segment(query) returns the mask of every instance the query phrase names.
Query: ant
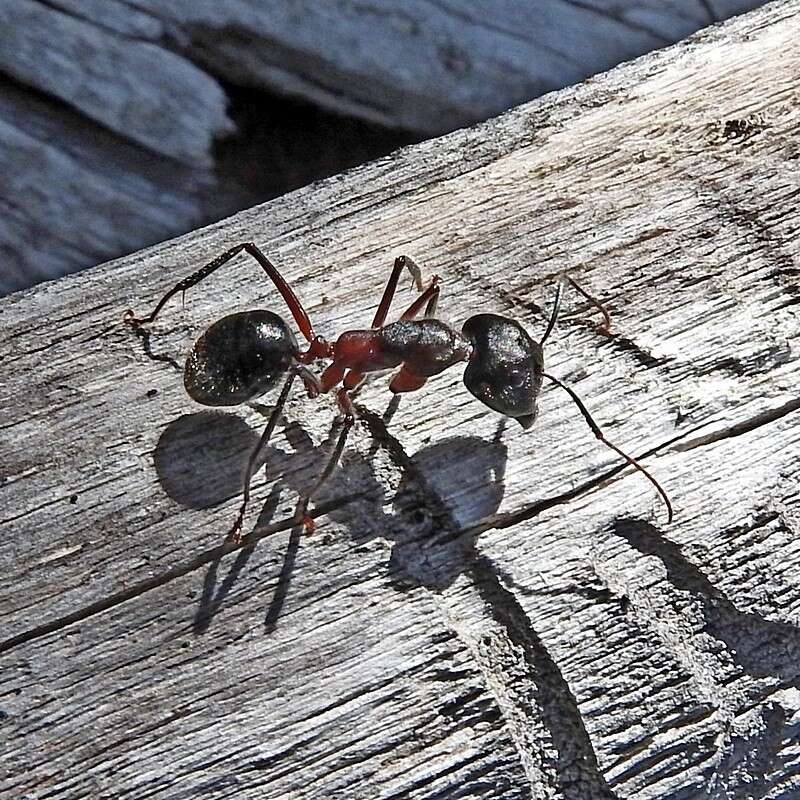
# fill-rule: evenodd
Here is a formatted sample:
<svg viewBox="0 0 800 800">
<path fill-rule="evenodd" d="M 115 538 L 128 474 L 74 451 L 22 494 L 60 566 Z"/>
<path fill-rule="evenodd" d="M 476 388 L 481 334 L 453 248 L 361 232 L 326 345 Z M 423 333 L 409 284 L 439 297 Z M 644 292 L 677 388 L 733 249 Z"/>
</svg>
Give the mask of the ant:
<svg viewBox="0 0 800 800">
<path fill-rule="evenodd" d="M 419 390 L 429 378 L 459 363 L 467 364 L 462 378 L 467 389 L 489 408 L 515 420 L 526 430 L 533 425 L 537 412 L 536 401 L 544 379 L 563 389 L 577 406 L 595 436 L 648 479 L 664 500 L 670 523 L 674 514 L 669 498 L 655 478 L 633 458 L 608 441 L 574 390 L 544 370 L 543 347 L 557 321 L 564 286 L 568 283 L 602 312 L 605 321 L 599 329 L 607 333 L 611 318 L 603 306 L 565 274 L 558 282 L 553 308 L 545 332 L 537 343 L 516 320 L 486 312 L 469 317 L 459 332 L 435 317 L 441 280 L 435 275 L 424 289 L 419 267 L 407 255 L 396 258 L 370 328 L 344 331 L 333 344 L 316 333 L 303 306 L 281 273 L 253 242 L 246 242 L 231 248 L 167 291 L 148 317 L 137 318 L 132 310 L 125 311 L 124 321 L 135 328 L 152 323 L 169 300 L 178 293 L 183 294 L 243 251 L 252 256 L 277 288 L 308 346 L 302 350 L 285 320 L 269 310 L 255 310 L 229 314 L 210 326 L 196 341 L 186 360 L 183 383 L 192 399 L 206 406 L 231 406 L 251 401 L 275 387 L 283 376 L 287 376 L 261 438 L 247 460 L 241 509 L 226 539 L 239 544 L 255 466 L 272 435 L 296 377 L 301 377 L 310 399 L 337 388 L 336 398 L 343 417 L 342 429 L 324 470 L 310 491 L 301 500 L 297 511 L 309 533 L 315 525 L 307 513 L 308 503 L 336 467 L 356 417 L 352 396 L 369 374 L 399 368 L 388 385 L 394 395 Z M 420 294 L 395 322 L 385 323 L 401 275 L 407 268 Z M 319 358 L 332 360 L 319 377 L 306 366 Z"/>
</svg>

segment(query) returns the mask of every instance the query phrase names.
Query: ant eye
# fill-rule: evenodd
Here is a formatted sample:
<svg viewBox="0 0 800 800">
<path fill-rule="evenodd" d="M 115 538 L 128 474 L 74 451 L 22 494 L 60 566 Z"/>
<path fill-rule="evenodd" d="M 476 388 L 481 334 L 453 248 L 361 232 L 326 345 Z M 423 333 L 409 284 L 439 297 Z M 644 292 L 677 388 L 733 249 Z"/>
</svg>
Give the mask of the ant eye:
<svg viewBox="0 0 800 800">
<path fill-rule="evenodd" d="M 411 520 L 414 525 L 420 526 L 427 521 L 428 517 L 427 513 L 423 509 L 418 508 L 413 511 L 411 516 Z"/>
</svg>

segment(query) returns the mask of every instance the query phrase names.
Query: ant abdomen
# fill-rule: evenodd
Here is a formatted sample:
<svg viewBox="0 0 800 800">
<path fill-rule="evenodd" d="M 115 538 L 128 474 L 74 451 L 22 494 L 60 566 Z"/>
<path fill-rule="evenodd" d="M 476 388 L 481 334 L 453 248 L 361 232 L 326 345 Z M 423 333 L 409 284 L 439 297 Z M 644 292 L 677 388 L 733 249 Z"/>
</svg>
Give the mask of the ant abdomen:
<svg viewBox="0 0 800 800">
<path fill-rule="evenodd" d="M 514 320 L 499 315 L 486 313 L 470 317 L 463 325 L 462 333 L 472 344 L 472 353 L 463 377 L 464 384 L 471 393 L 490 408 L 506 416 L 515 418 L 523 428 L 529 428 L 533 424 L 536 413 L 536 398 L 541 387 L 544 369 L 542 348 L 540 344 L 532 339 L 522 326 Z"/>
<path fill-rule="evenodd" d="M 229 406 L 241 404 L 260 396 L 275 386 L 292 364 L 298 349 L 294 335 L 282 318 L 267 310 L 254 310 L 229 315 L 212 324 L 196 341 L 186 361 L 184 373 L 184 383 L 187 393 L 198 403 L 210 406 Z"/>
</svg>

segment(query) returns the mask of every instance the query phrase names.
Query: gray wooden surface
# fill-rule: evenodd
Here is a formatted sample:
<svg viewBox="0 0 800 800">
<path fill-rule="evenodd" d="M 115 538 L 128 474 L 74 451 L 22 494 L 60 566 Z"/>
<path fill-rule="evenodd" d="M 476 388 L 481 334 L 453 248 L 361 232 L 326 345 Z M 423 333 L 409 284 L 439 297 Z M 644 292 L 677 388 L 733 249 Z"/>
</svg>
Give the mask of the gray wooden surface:
<svg viewBox="0 0 800 800">
<path fill-rule="evenodd" d="M 762 0 L 542 0 L 521 3 L 504 0 L 413 0 L 347 3 L 179 0 L 0 0 L 0 221 L 0 295 L 124 254 L 227 215 L 250 196 L 249 204 L 300 184 L 291 174 L 282 179 L 282 115 L 268 96 L 255 95 L 250 102 L 260 109 L 259 129 L 277 141 L 254 148 L 241 144 L 241 158 L 221 157 L 214 145 L 234 132 L 234 110 L 228 106 L 242 86 L 296 99 L 330 111 L 409 131 L 411 136 L 432 135 L 465 125 L 674 41 L 710 23 L 760 4 Z M 252 173 L 274 175 L 267 194 L 247 189 Z M 255 161 L 251 169 L 228 174 L 241 159 Z M 298 130 L 297 139 L 315 134 Z M 357 162 L 339 156 L 343 165 Z"/>
<path fill-rule="evenodd" d="M 3 521 L 0 538 L 0 793 L 13 798 L 698 798 L 796 798 L 800 793 L 800 508 L 798 200 L 800 193 L 800 2 L 780 2 L 473 129 L 422 144 L 161 246 L 0 301 L 0 497 Z M 243 457 L 264 425 L 263 407 L 212 415 L 190 402 L 173 367 L 205 324 L 238 308 L 282 308 L 255 266 L 243 258 L 166 310 L 146 349 L 120 319 L 126 307 L 147 310 L 166 288 L 230 244 L 255 239 L 285 270 L 321 330 L 329 334 L 368 322 L 394 255 L 408 252 L 446 281 L 441 313 L 456 322 L 477 311 L 507 313 L 540 332 L 557 271 L 568 268 L 613 311 L 613 339 L 596 334 L 592 309 L 573 295 L 547 351 L 548 368 L 580 392 L 612 440 L 643 459 L 674 499 L 677 519 L 669 527 L 652 487 L 597 444 L 567 399 L 547 389 L 536 428 L 498 430 L 498 418 L 470 397 L 453 370 L 404 400 L 388 427 L 380 419 L 389 397 L 380 379 L 360 395 L 365 411 L 334 478 L 317 500 L 317 534 L 306 538 L 287 521 L 298 491 L 314 482 L 335 416 L 333 401 L 293 395 L 256 486 L 246 546 L 231 553 L 218 545 L 237 507 Z"/>
</svg>

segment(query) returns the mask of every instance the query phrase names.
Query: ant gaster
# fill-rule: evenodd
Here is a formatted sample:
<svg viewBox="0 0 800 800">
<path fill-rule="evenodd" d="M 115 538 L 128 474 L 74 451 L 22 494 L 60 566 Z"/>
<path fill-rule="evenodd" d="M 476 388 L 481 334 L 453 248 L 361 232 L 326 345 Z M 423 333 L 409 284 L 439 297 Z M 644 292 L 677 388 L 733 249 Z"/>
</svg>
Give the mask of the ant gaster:
<svg viewBox="0 0 800 800">
<path fill-rule="evenodd" d="M 177 293 L 184 293 L 243 251 L 255 258 L 280 293 L 308 346 L 301 350 L 289 326 L 279 315 L 263 309 L 230 314 L 210 326 L 196 341 L 185 363 L 184 382 L 188 394 L 198 403 L 209 406 L 231 406 L 251 401 L 275 387 L 283 376 L 287 377 L 261 438 L 249 457 L 245 473 L 242 505 L 227 538 L 239 542 L 254 469 L 273 432 L 296 377 L 301 377 L 310 398 L 337 389 L 337 402 L 343 414 L 343 427 L 327 464 L 313 488 L 297 506 L 308 531 L 313 530 L 314 522 L 306 513 L 309 500 L 334 470 L 356 416 L 351 396 L 370 373 L 398 368 L 388 387 L 395 394 L 419 390 L 429 378 L 459 363 L 466 363 L 463 381 L 469 391 L 491 409 L 516 420 L 525 430 L 533 424 L 537 413 L 536 402 L 544 378 L 567 392 L 597 438 L 645 476 L 662 496 L 671 522 L 673 513 L 670 501 L 660 484 L 633 458 L 608 441 L 575 391 L 545 371 L 542 348 L 557 320 L 564 284 L 569 283 L 604 314 L 606 331 L 610 320 L 603 306 L 566 275 L 559 282 L 552 312 L 542 340 L 536 342 L 516 320 L 486 312 L 469 317 L 459 332 L 434 316 L 441 288 L 435 275 L 424 290 L 420 270 L 410 257 L 398 256 L 369 329 L 345 331 L 331 344 L 316 333 L 302 304 L 273 263 L 250 241 L 231 248 L 169 290 L 146 318 L 137 318 L 131 309 L 126 312 L 125 321 L 136 328 L 153 322 L 165 304 Z M 396 322 L 385 323 L 401 274 L 408 268 L 420 294 Z M 306 365 L 320 358 L 332 360 L 318 378 Z"/>
</svg>

